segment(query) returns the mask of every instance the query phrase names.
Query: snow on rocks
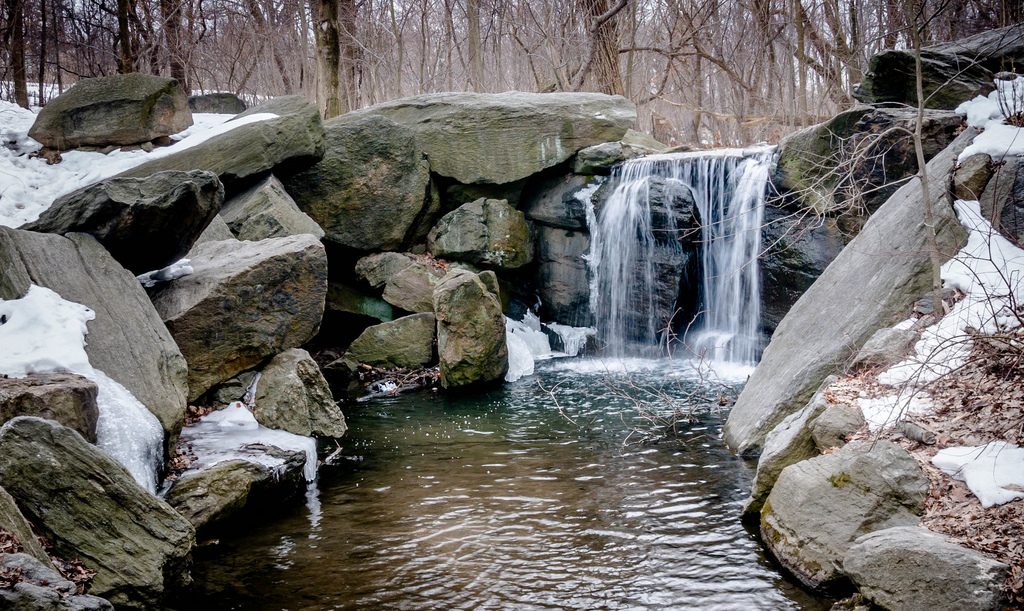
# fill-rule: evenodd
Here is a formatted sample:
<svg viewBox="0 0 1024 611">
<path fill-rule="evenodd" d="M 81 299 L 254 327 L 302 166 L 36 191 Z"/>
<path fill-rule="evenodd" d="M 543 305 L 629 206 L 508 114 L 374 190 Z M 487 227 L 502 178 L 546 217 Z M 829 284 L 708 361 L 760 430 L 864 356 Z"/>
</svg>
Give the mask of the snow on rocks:
<svg viewBox="0 0 1024 611">
<path fill-rule="evenodd" d="M 986 96 L 979 96 L 957 107 L 956 112 L 965 115 L 969 126 L 984 128 L 984 132 L 975 138 L 972 144 L 962 151 L 958 157 L 959 162 L 980 153 L 989 154 L 995 161 L 1024 153 L 1024 129 L 1006 124 L 1004 110 L 1020 112 L 1024 110 L 1024 76 L 1019 76 L 1013 80 L 995 80 L 996 90 Z"/>
<path fill-rule="evenodd" d="M 1024 498 L 1024 449 L 1003 441 L 994 441 L 982 446 L 964 446 L 952 447 L 941 450 L 932 458 L 932 464 L 954 478 L 965 482 L 971 491 L 979 500 L 984 508 L 988 508 L 1015 500 Z"/>
<path fill-rule="evenodd" d="M 277 118 L 273 113 L 258 113 L 230 121 L 231 115 L 213 114 L 193 114 L 194 125 L 171 138 L 176 142 L 170 146 L 158 148 L 148 153 L 142 150 L 116 150 L 107 154 L 74 150 L 61 153 L 62 162 L 49 166 L 44 158 L 30 156 L 41 148 L 39 144 L 26 135 L 35 118 L 35 113 L 7 102 L 0 101 L 0 225 L 15 227 L 34 220 L 60 196 L 105 178 L 111 177 L 148 161 L 168 156 L 196 146 L 213 137 L 247 124 Z"/>
<path fill-rule="evenodd" d="M 263 444 L 289 451 L 302 452 L 306 455 L 304 478 L 310 482 L 316 480 L 317 466 L 316 441 L 312 438 L 263 427 L 244 403 L 237 401 L 205 416 L 196 423 L 183 428 L 180 440 L 189 444 L 196 457 L 195 462 L 190 466 L 190 470 L 204 469 L 229 460 L 243 460 L 256 463 L 275 470 L 284 466 L 285 460 L 248 446 Z"/>
<path fill-rule="evenodd" d="M 190 259 L 185 258 L 178 261 L 162 269 L 147 272 L 136 277 L 144 287 L 149 288 L 165 282 L 169 282 L 191 274 L 195 271 L 190 264 Z"/>
<path fill-rule="evenodd" d="M 163 458 L 163 430 L 158 420 L 123 386 L 92 366 L 85 351 L 87 323 L 96 316 L 88 307 L 62 299 L 55 291 L 32 284 L 24 298 L 13 300 L 0 300 L 0 343 L 4 348 L 0 353 L 0 373 L 16 377 L 23 377 L 31 373 L 70 372 L 84 376 L 97 384 L 99 415 L 97 426 L 97 445 L 124 466 L 141 486 L 151 492 L 156 490 L 157 468 Z"/>
</svg>

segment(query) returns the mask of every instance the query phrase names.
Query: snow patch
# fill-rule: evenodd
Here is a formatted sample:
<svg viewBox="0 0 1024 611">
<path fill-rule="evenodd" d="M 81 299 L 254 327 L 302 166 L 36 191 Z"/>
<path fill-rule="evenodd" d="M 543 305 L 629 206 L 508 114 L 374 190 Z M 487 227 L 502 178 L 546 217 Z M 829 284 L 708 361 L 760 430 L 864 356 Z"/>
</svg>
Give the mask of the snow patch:
<svg viewBox="0 0 1024 611">
<path fill-rule="evenodd" d="M 307 481 L 315 481 L 317 472 L 316 441 L 312 438 L 265 427 L 259 424 L 252 413 L 242 402 L 236 401 L 221 409 L 204 416 L 196 423 L 182 428 L 181 439 L 190 445 L 197 458 L 188 470 L 207 469 L 219 463 L 231 460 L 243 460 L 266 466 L 279 474 L 285 461 L 269 455 L 262 451 L 247 450 L 246 446 L 257 444 L 269 445 L 288 451 L 302 452 L 307 456 L 303 474 Z"/>
<path fill-rule="evenodd" d="M 937 467 L 954 478 L 964 482 L 985 508 L 1024 498 L 1024 449 L 1003 441 L 993 441 L 984 446 L 966 446 L 952 447 L 941 450 L 932 458 L 932 463 Z"/>
<path fill-rule="evenodd" d="M 169 282 L 191 274 L 195 271 L 190 264 L 190 259 L 182 259 L 162 269 L 148 272 L 137 276 L 137 278 L 143 286 L 149 288 L 161 283 Z"/>
<path fill-rule="evenodd" d="M 858 397 L 857 403 L 871 431 L 879 431 L 891 427 L 908 416 L 931 413 L 934 409 L 934 404 L 929 397 L 917 394 L 904 396 L 896 395 L 887 395 L 879 397 Z"/>
<path fill-rule="evenodd" d="M 104 373 L 91 367 L 85 350 L 88 321 L 95 319 L 95 313 L 86 306 L 65 300 L 48 288 L 32 285 L 24 297 L 16 300 L 0 300 L 0 347 L 0 372 L 13 377 L 23 377 L 34 373 L 67 372 L 79 374 L 97 383 L 99 416 L 97 424 L 97 446 L 125 467 L 138 483 L 152 493 L 156 490 L 157 469 L 163 456 L 163 430 L 158 420 L 127 389 Z"/>
<path fill-rule="evenodd" d="M 88 185 L 128 170 L 150 160 L 159 159 L 196 146 L 209 139 L 244 125 L 276 118 L 274 113 L 258 113 L 232 120 L 232 115 L 193 113 L 194 125 L 171 138 L 177 142 L 170 146 L 158 148 L 148 153 L 141 150 L 116 150 L 108 154 L 73 150 L 61 153 L 63 162 L 49 166 L 43 158 L 30 158 L 29 154 L 41 149 L 40 144 L 26 135 L 35 119 L 34 113 L 7 102 L 0 101 L 0 225 L 15 227 L 34 220 L 59 197 Z"/>
<path fill-rule="evenodd" d="M 979 96 L 958 106 L 955 112 L 966 115 L 968 125 L 984 128 L 984 132 L 976 137 L 972 143 L 957 157 L 961 161 L 975 154 L 984 153 L 989 154 L 995 161 L 1024 153 L 1024 130 L 1004 123 L 1006 117 L 1000 107 L 1000 102 L 1011 110 L 1024 111 L 1024 77 L 1018 76 L 1014 81 L 995 81 L 996 89 L 987 96 Z"/>
</svg>

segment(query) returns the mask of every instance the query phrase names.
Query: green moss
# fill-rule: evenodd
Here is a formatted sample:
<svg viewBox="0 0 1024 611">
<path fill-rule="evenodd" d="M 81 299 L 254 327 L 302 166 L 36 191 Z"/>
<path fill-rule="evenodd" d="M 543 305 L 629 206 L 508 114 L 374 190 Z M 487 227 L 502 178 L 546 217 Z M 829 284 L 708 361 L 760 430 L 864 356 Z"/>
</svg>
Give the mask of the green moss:
<svg viewBox="0 0 1024 611">
<path fill-rule="evenodd" d="M 838 473 L 840 474 L 830 476 L 829 480 L 832 485 L 837 488 L 842 488 L 851 482 L 850 475 L 844 472 Z"/>
</svg>

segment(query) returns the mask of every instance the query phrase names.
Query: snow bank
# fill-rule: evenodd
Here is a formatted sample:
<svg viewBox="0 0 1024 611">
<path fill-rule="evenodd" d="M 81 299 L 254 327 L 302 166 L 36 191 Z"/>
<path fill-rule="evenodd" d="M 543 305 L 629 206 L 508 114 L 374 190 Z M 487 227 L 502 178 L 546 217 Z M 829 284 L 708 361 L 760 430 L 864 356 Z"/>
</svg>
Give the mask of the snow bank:
<svg viewBox="0 0 1024 611">
<path fill-rule="evenodd" d="M 158 148 L 148 153 L 141 150 L 126 151 L 116 150 L 106 155 L 97 152 L 69 151 L 62 153 L 63 162 L 49 166 L 43 158 L 30 158 L 29 155 L 41 147 L 26 134 L 36 118 L 34 113 L 7 102 L 0 101 L 0 225 L 15 227 L 34 220 L 60 196 L 103 179 L 116 175 L 150 160 L 161 158 L 193 147 L 213 137 L 250 123 L 276 118 L 275 114 L 259 113 L 232 120 L 232 115 L 193 113 L 194 125 L 171 138 L 177 141 L 171 146 Z"/>
<path fill-rule="evenodd" d="M 929 397 L 916 394 L 898 395 L 893 394 L 879 397 L 870 397 L 862 396 L 857 399 L 857 406 L 862 412 L 870 430 L 879 431 L 891 427 L 901 420 L 910 415 L 931 413 L 934 409 L 934 405 Z"/>
<path fill-rule="evenodd" d="M 1018 77 L 1012 81 L 995 81 L 996 90 L 986 96 L 979 96 L 958 106 L 955 112 L 966 115 L 967 121 L 970 126 L 985 128 L 983 132 L 957 158 L 962 161 L 975 154 L 985 153 L 997 160 L 1024 153 L 1024 130 L 1004 123 L 1005 117 L 1000 107 L 1000 100 L 1012 110 L 1024 111 L 1024 77 Z"/>
<path fill-rule="evenodd" d="M 86 351 L 87 322 L 95 318 L 94 312 L 85 306 L 65 300 L 52 290 L 33 285 L 22 299 L 0 301 L 0 347 L 0 372 L 15 377 L 23 377 L 32 373 L 69 372 L 84 376 L 97 384 L 99 415 L 97 426 L 97 446 L 124 466 L 138 483 L 152 493 L 156 488 L 157 470 L 163 456 L 163 430 L 157 419 L 123 386 L 90 365 Z"/>
<path fill-rule="evenodd" d="M 221 409 L 205 416 L 196 423 L 182 428 L 181 439 L 189 444 L 196 456 L 196 461 L 190 466 L 190 470 L 205 469 L 229 460 L 244 460 L 263 465 L 279 473 L 285 461 L 274 457 L 261 450 L 247 449 L 250 444 L 270 445 L 287 451 L 303 452 L 306 456 L 304 478 L 310 482 L 316 480 L 317 468 L 316 441 L 312 438 L 268 428 L 260 425 L 244 403 L 236 401 Z"/>
<path fill-rule="evenodd" d="M 934 465 L 954 478 L 965 482 L 973 494 L 978 497 L 983 507 L 987 508 L 1024 498 L 1024 449 L 1003 441 L 993 441 L 984 446 L 964 446 L 947 448 L 939 451 L 931 460 Z"/>
<path fill-rule="evenodd" d="M 973 345 L 966 331 L 970 328 L 986 335 L 1017 328 L 1018 322 L 1011 309 L 1013 304 L 1019 304 L 1024 297 L 1024 252 L 998 233 L 982 215 L 978 202 L 958 200 L 955 206 L 960 222 L 969 231 L 968 242 L 955 257 L 943 265 L 941 272 L 945 287 L 957 289 L 965 294 L 964 299 L 954 305 L 951 311 L 935 324 L 925 329 L 915 347 L 915 354 L 881 374 L 878 379 L 881 384 L 896 385 L 908 382 L 927 383 L 951 372 L 965 364 Z"/>
</svg>

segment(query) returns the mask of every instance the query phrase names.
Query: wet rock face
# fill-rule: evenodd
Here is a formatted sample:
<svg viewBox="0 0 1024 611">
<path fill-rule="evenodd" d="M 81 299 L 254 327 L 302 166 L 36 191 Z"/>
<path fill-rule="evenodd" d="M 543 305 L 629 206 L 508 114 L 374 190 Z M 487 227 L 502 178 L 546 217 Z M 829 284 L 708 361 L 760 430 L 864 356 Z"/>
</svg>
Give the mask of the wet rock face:
<svg viewBox="0 0 1024 611">
<path fill-rule="evenodd" d="M 464 270 L 455 270 L 446 275 L 434 290 L 433 301 L 437 325 L 437 337 L 442 387 L 453 388 L 496 381 L 503 377 L 508 367 L 508 354 L 505 335 L 505 324 L 501 306 L 497 296 L 490 292 L 478 275 Z"/>
<path fill-rule="evenodd" d="M 95 237 L 120 264 L 136 274 L 163 268 L 184 257 L 220 210 L 224 195 L 223 188 L 216 175 L 203 171 L 169 171 L 154 174 L 145 178 L 111 178 L 62 196 L 36 220 L 22 227 L 32 231 L 63 234 L 74 232 L 87 233 Z"/>
<path fill-rule="evenodd" d="M 284 430 L 299 435 L 305 436 L 341 438 L 347 430 L 346 422 L 343 414 L 337 405 L 318 365 L 306 351 L 301 349 L 291 349 L 275 356 L 262 370 L 256 389 L 256 418 L 259 423 L 269 428 Z"/>
<path fill-rule="evenodd" d="M 891 527 L 917 525 L 929 483 L 912 456 L 900 447 L 888 441 L 850 443 L 834 453 L 798 462 L 783 469 L 761 511 L 760 530 L 764 542 L 779 562 L 809 587 L 827 589 L 844 581 L 842 562 L 851 544 L 861 535 Z"/>
<path fill-rule="evenodd" d="M 505 200 L 478 199 L 446 214 L 428 234 L 428 247 L 431 253 L 440 258 L 453 259 L 507 270 L 522 267 L 531 261 L 533 256 L 533 246 L 531 230 L 523 213 L 509 205 Z"/>
<path fill-rule="evenodd" d="M 300 346 L 317 334 L 324 311 L 327 289 L 327 259 L 323 245 L 311 234 L 249 242 L 230 240 L 202 244 L 194 252 L 191 262 L 194 273 L 153 288 L 152 302 L 187 360 L 190 400 L 196 399 L 212 387 L 280 352 Z"/>
<path fill-rule="evenodd" d="M 136 145 L 183 131 L 193 124 L 187 96 L 175 79 L 133 73 L 80 80 L 70 89 L 51 101 L 41 110 L 28 135 L 48 148 L 63 150 L 87 146 L 98 147 Z"/>
<path fill-rule="evenodd" d="M 844 556 L 843 567 L 864 596 L 882 608 L 912 611 L 931 611 L 937 609 L 972 609 L 983 611 L 1003 609 L 1005 602 L 1000 592 L 1010 567 L 980 553 L 962 546 L 941 535 L 919 527 L 893 527 L 860 537 Z"/>
<path fill-rule="evenodd" d="M 0 424 L 19 416 L 36 416 L 56 421 L 77 431 L 92 443 L 96 441 L 96 424 L 99 413 L 96 401 L 98 389 L 95 383 L 79 375 L 62 373 L 32 374 L 23 378 L 10 378 L 0 375 Z"/>
<path fill-rule="evenodd" d="M 589 272 L 584 257 L 590 250 L 590 235 L 585 232 L 542 226 L 537 227 L 537 288 L 541 301 L 540 314 L 544 319 L 572 326 L 591 326 Z"/>
<path fill-rule="evenodd" d="M 168 505 L 139 487 L 126 470 L 75 432 L 54 422 L 32 417 L 19 417 L 0 427 L 0 484 L 14 496 L 25 513 L 42 531 L 61 556 L 82 559 L 87 567 L 96 571 L 90 593 L 106 598 L 119 608 L 143 609 L 161 607 L 171 592 L 190 583 L 190 555 L 195 539 L 194 527 Z"/>
</svg>

